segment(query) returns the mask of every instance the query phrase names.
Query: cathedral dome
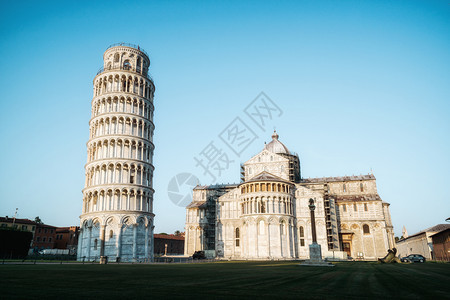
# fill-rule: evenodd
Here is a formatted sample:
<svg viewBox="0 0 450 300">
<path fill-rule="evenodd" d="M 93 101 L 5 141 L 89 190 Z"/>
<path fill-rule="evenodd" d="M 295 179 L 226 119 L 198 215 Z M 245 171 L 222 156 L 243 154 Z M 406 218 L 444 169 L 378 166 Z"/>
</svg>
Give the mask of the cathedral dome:
<svg viewBox="0 0 450 300">
<path fill-rule="evenodd" d="M 278 140 L 279 135 L 278 135 L 276 131 L 274 129 L 274 132 L 272 136 L 272 141 L 265 145 L 264 149 L 274 153 L 279 153 L 290 154 L 290 153 L 287 147 L 282 143 Z"/>
</svg>

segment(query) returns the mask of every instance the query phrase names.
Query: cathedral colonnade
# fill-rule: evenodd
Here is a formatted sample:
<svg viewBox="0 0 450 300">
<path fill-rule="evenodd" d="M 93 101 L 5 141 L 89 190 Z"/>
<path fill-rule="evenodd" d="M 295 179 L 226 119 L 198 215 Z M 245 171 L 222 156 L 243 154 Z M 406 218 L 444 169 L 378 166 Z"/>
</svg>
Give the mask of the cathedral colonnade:
<svg viewBox="0 0 450 300">
<path fill-rule="evenodd" d="M 241 208 L 240 226 L 235 228 L 233 231 L 235 241 L 234 245 L 236 248 L 237 236 L 239 240 L 238 245 L 239 249 L 235 249 L 235 256 L 239 253 L 242 258 L 251 259 L 292 259 L 298 257 L 298 246 L 297 231 L 294 216 L 295 207 L 294 194 L 294 185 L 289 182 L 285 182 L 271 181 L 267 182 L 253 181 L 249 181 L 240 185 L 240 202 Z M 225 231 L 224 239 L 230 239 L 226 235 L 231 231 Z"/>
<path fill-rule="evenodd" d="M 296 222 L 295 217 L 283 216 L 279 217 L 272 214 L 262 214 L 257 217 L 249 216 L 242 218 L 239 222 L 222 220 L 218 223 L 216 229 L 219 244 L 222 243 L 225 249 L 219 249 L 217 254 L 219 258 L 234 259 L 261 259 L 265 260 L 276 259 L 280 260 L 302 258 L 309 258 L 309 253 L 308 246 L 312 243 L 311 226 L 310 220 L 306 221 Z M 316 220 L 316 227 L 324 226 L 323 220 Z M 325 244 L 327 239 L 319 239 L 320 244 Z M 320 227 L 318 231 L 323 231 Z M 319 234 L 323 235 L 324 231 Z M 192 225 L 191 228 L 196 228 Z"/>
<path fill-rule="evenodd" d="M 86 191 L 83 200 L 83 213 L 87 213 L 109 211 L 115 211 L 122 210 L 133 211 L 152 212 L 153 208 L 153 203 L 152 198 L 153 192 L 147 189 L 128 189 L 124 187 L 120 189 L 116 187 L 106 187 L 108 188 Z"/>
<path fill-rule="evenodd" d="M 293 185 L 289 183 L 259 182 L 243 183 L 240 188 L 241 193 L 240 197 L 241 209 L 241 215 L 251 215 L 255 214 L 266 213 L 290 215 L 294 215 L 294 192 Z"/>
<path fill-rule="evenodd" d="M 80 240 L 78 255 L 78 260 L 98 258 L 105 256 L 123 261 L 153 260 L 153 174 L 154 170 L 153 161 L 154 146 L 153 141 L 154 125 L 153 120 L 155 87 L 152 79 L 148 74 L 150 60 L 146 52 L 137 45 L 121 43 L 109 46 L 103 56 L 104 64 L 93 80 L 93 98 L 91 102 L 91 118 L 89 122 L 89 140 L 87 144 L 87 162 L 85 166 L 85 185 L 83 191 Z"/>
<path fill-rule="evenodd" d="M 257 218 L 250 217 L 244 218 L 242 225 L 239 229 L 239 233 L 243 236 L 239 238 L 242 240 L 241 258 L 242 257 L 249 259 L 292 259 L 297 257 L 294 218 L 290 217 L 261 216 Z"/>
</svg>

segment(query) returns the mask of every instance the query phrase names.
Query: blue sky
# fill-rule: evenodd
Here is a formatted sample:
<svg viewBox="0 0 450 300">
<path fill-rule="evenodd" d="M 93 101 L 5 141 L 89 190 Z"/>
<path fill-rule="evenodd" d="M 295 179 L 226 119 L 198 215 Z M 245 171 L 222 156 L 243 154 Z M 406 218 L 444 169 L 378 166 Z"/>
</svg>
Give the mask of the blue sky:
<svg viewBox="0 0 450 300">
<path fill-rule="evenodd" d="M 275 126 L 284 145 L 300 155 L 303 176 L 312 177 L 366 174 L 372 169 L 377 179 L 379 195 L 390 204 L 396 234 L 400 235 L 403 224 L 412 233 L 444 221 L 450 214 L 448 183 L 450 164 L 450 6 L 447 1 L 125 1 L 38 1 L 3 1 L 0 5 L 0 23 L 2 67 L 0 74 L 0 132 L 2 137 L 0 182 L 1 186 L 0 215 L 12 216 L 17 206 L 20 218 L 32 218 L 39 215 L 44 222 L 57 226 L 78 225 L 81 206 L 93 77 L 102 65 L 102 53 L 111 43 L 126 42 L 138 44 L 148 52 L 152 63 L 150 68 L 156 87 L 154 179 L 155 197 L 154 205 L 156 232 L 184 230 L 185 209 L 171 202 L 167 193 L 169 180 L 181 172 L 193 173 L 204 184 L 209 180 L 195 164 L 194 159 L 212 140 L 235 160 L 217 181 L 222 182 L 239 182 L 239 165 L 261 150 Z M 259 137 L 238 157 L 229 151 L 218 136 L 236 116 L 247 122 Z M 272 119 L 262 130 L 248 120 L 243 110 L 263 90 L 283 111 L 282 117 Z"/>
</svg>

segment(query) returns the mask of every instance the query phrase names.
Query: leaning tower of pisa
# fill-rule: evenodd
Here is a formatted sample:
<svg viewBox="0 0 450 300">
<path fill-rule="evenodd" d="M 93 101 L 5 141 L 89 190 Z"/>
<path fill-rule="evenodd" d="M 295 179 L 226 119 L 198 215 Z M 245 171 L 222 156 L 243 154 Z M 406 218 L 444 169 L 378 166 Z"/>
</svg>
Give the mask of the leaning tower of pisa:
<svg viewBox="0 0 450 300">
<path fill-rule="evenodd" d="M 104 65 L 98 72 L 93 81 L 92 115 L 89 123 L 90 133 L 87 149 L 88 156 L 85 171 L 86 178 L 83 193 L 83 203 L 77 256 L 79 260 L 104 261 L 106 256 L 111 261 L 151 261 L 153 257 L 153 195 L 152 180 L 154 168 L 152 160 L 154 148 L 152 141 L 154 128 L 153 119 L 154 106 L 153 102 L 155 87 L 152 79 L 148 74 L 150 63 L 147 53 L 137 45 L 120 43 L 110 46 L 103 55 Z"/>
</svg>

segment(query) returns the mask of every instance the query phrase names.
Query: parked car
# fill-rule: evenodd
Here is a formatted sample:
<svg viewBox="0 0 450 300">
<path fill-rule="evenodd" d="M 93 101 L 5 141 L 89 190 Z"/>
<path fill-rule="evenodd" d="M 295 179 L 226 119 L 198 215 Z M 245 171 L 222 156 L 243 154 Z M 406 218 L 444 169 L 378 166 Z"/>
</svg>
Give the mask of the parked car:
<svg viewBox="0 0 450 300">
<path fill-rule="evenodd" d="M 425 257 L 419 254 L 412 254 L 405 257 L 401 258 L 401 261 L 404 262 L 418 262 L 422 263 L 426 261 Z"/>
<path fill-rule="evenodd" d="M 206 259 L 205 252 L 203 251 L 196 251 L 192 256 L 193 259 Z"/>
</svg>

